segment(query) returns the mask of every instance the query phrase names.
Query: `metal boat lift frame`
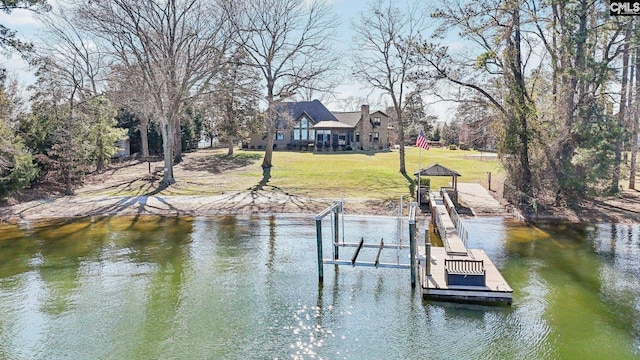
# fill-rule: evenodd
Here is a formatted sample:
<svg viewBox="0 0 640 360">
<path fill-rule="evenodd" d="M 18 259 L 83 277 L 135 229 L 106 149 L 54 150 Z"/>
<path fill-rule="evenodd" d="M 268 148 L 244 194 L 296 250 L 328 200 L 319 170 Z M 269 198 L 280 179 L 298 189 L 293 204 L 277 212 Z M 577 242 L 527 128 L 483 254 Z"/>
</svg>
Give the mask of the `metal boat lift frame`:
<svg viewBox="0 0 640 360">
<path fill-rule="evenodd" d="M 323 284 L 323 268 L 324 264 L 360 266 L 383 268 L 411 269 L 411 285 L 414 289 L 416 282 L 416 243 L 415 239 L 416 229 L 416 220 L 417 202 L 409 202 L 409 245 L 393 244 L 385 244 L 383 239 L 377 244 L 365 244 L 363 237 L 358 243 L 352 243 L 340 242 L 339 238 L 340 218 L 344 220 L 343 201 L 334 201 L 333 204 L 315 216 L 316 226 L 317 249 L 318 261 L 319 283 Z M 379 261 L 382 250 L 386 248 L 396 249 L 403 248 L 409 248 L 410 252 L 410 259 L 409 264 L 391 263 L 385 263 Z M 333 257 L 330 259 L 323 258 L 322 220 L 327 216 L 331 216 L 332 228 L 332 241 Z M 362 248 L 378 248 L 377 256 L 374 261 L 357 261 L 358 254 Z M 347 260 L 339 258 L 339 247 L 355 247 L 356 249 L 351 259 Z M 344 233 L 344 224 L 343 226 L 343 235 Z"/>
</svg>

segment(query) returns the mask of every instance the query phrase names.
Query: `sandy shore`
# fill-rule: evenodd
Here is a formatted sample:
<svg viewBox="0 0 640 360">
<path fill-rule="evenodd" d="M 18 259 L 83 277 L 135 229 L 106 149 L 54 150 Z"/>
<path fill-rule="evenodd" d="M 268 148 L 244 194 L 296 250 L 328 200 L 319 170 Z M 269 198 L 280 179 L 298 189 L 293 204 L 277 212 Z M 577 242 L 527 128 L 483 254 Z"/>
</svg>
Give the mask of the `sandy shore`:
<svg viewBox="0 0 640 360">
<path fill-rule="evenodd" d="M 79 195 L 29 201 L 8 206 L 0 207 L 0 221 L 10 222 L 31 221 L 50 219 L 108 215 L 161 215 L 165 216 L 190 215 L 264 214 L 283 213 L 312 215 L 321 211 L 331 204 L 335 199 L 306 198 L 284 193 L 264 190 L 256 191 L 230 192 L 225 194 L 210 196 L 182 195 L 162 195 L 118 196 Z M 640 223 L 640 196 L 634 193 L 631 199 L 627 194 L 621 198 L 603 199 L 591 201 L 576 209 L 552 209 L 539 215 L 539 221 L 599 222 Z M 351 214 L 382 216 L 395 216 L 397 212 L 398 202 L 356 198 L 345 198 L 345 212 Z M 486 216 L 511 216 L 506 212 L 480 214 Z"/>
<path fill-rule="evenodd" d="M 312 199 L 268 191 L 244 191 L 212 196 L 181 195 L 177 196 L 102 196 L 88 195 L 66 196 L 53 199 L 35 200 L 0 208 L 0 220 L 7 222 L 106 215 L 135 215 L 139 214 L 172 216 L 177 215 L 200 215 L 288 213 L 313 214 L 320 212 L 337 199 Z M 398 204 L 376 200 L 345 198 L 345 211 L 353 214 L 396 215 Z"/>
</svg>

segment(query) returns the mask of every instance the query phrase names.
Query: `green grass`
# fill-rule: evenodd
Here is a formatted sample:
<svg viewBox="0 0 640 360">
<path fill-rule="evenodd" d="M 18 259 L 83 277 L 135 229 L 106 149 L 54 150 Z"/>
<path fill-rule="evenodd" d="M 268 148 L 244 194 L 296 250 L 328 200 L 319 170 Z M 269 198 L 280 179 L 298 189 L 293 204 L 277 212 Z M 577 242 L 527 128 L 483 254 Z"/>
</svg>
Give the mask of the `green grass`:
<svg viewBox="0 0 640 360">
<path fill-rule="evenodd" d="M 367 154 L 359 153 L 326 153 L 278 152 L 273 153 L 273 166 L 268 184 L 295 195 L 325 197 L 348 197 L 382 199 L 398 199 L 401 195 L 410 196 L 411 181 L 399 173 L 399 155 L 397 151 Z M 486 156 L 482 158 L 471 156 L 481 154 L 475 151 L 450 150 L 442 148 L 433 148 L 427 151 L 422 150 L 420 158 L 421 167 L 427 167 L 436 163 L 456 171 L 462 175 L 458 182 L 479 182 L 486 186 L 487 172 L 491 172 L 493 177 L 501 177 L 503 172 L 502 167 L 497 159 Z M 414 178 L 413 173 L 418 170 L 419 150 L 413 147 L 406 147 L 406 166 L 410 179 Z M 450 186 L 451 177 L 431 178 L 432 187 Z M 251 172 L 251 176 L 261 176 L 261 171 Z M 247 150 L 246 153 L 258 153 Z"/>
<path fill-rule="evenodd" d="M 396 200 L 401 196 L 411 196 L 413 173 L 418 170 L 419 152 L 417 148 L 406 147 L 406 164 L 408 179 L 399 173 L 399 151 L 372 153 L 321 153 L 276 151 L 273 155 L 273 167 L 267 183 L 263 183 L 262 162 L 264 151 L 236 151 L 234 155 L 228 156 L 225 149 L 199 151 L 187 154 L 184 162 L 174 169 L 177 183 L 159 192 L 164 195 L 211 195 L 255 189 L 262 185 L 264 190 L 278 190 L 292 195 L 322 198 L 365 198 L 377 200 Z M 437 163 L 454 170 L 462 175 L 458 182 L 477 182 L 487 186 L 487 171 L 497 178 L 502 177 L 503 171 L 499 161 L 494 157 L 479 158 L 480 153 L 475 151 L 450 150 L 443 148 L 433 148 L 427 151 L 422 150 L 420 163 L 423 168 Z M 103 181 L 103 187 L 82 190 L 83 195 L 128 196 L 157 193 L 162 174 L 149 175 L 146 164 L 122 168 L 118 176 L 109 183 Z M 432 188 L 438 188 L 450 185 L 451 177 L 436 177 L 431 179 Z"/>
</svg>

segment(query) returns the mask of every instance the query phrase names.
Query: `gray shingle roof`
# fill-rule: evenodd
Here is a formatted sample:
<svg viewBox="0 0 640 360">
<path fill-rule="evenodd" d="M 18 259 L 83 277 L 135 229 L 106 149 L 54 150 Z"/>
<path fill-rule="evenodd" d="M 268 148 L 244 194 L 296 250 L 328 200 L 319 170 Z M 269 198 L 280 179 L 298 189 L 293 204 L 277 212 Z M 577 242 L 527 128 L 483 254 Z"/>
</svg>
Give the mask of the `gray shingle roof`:
<svg viewBox="0 0 640 360">
<path fill-rule="evenodd" d="M 276 120 L 276 125 L 285 124 L 289 122 L 297 120 L 305 112 L 311 119 L 315 123 L 322 121 L 337 121 L 336 117 L 318 100 L 312 100 L 314 101 L 284 102 L 276 104 L 277 115 Z"/>
<path fill-rule="evenodd" d="M 462 176 L 458 172 L 454 171 L 436 163 L 430 167 L 421 169 L 415 172 L 414 175 L 427 176 Z"/>
<path fill-rule="evenodd" d="M 361 114 L 360 110 L 355 112 L 335 112 L 333 113 L 337 119 L 337 120 L 341 122 L 349 125 L 353 127 L 355 127 L 360 120 L 361 118 Z"/>
</svg>

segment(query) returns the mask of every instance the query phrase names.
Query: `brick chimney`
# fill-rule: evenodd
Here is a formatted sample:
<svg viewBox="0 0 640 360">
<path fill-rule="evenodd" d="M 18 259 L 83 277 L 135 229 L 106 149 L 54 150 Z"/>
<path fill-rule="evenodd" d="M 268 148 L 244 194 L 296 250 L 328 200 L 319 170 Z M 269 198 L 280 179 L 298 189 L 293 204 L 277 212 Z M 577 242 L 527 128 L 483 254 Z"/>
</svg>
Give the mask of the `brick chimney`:
<svg viewBox="0 0 640 360">
<path fill-rule="evenodd" d="M 370 120 L 369 105 L 361 105 L 361 132 L 360 141 L 364 149 L 367 150 L 371 147 L 371 143 L 369 139 L 369 133 L 373 132 L 372 126 Z"/>
</svg>

